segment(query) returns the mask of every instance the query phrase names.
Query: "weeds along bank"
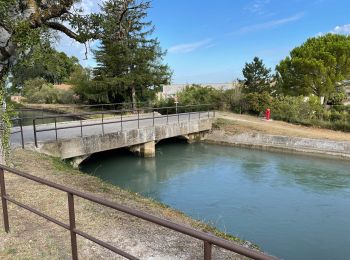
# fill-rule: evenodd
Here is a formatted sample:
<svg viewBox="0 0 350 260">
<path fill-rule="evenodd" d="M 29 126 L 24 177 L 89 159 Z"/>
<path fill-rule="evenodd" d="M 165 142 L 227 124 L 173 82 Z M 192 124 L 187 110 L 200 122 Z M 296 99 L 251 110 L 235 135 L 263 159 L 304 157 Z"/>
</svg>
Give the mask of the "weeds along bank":
<svg viewBox="0 0 350 260">
<path fill-rule="evenodd" d="M 218 110 L 229 111 L 242 114 L 247 114 L 259 116 L 263 116 L 264 112 L 267 108 L 271 108 L 271 118 L 277 120 L 310 126 L 314 126 L 319 127 L 350 132 L 350 106 L 345 106 L 340 104 L 339 100 L 329 101 L 337 105 L 322 105 L 319 97 L 315 96 L 289 96 L 279 95 L 273 96 L 266 92 L 260 93 L 244 93 L 239 89 L 221 90 L 215 89 L 209 86 L 205 87 L 194 85 L 186 87 L 183 91 L 178 93 L 178 99 L 181 105 L 204 103 L 211 104 Z M 158 106 L 176 105 L 173 99 L 161 99 L 155 104 Z"/>
</svg>

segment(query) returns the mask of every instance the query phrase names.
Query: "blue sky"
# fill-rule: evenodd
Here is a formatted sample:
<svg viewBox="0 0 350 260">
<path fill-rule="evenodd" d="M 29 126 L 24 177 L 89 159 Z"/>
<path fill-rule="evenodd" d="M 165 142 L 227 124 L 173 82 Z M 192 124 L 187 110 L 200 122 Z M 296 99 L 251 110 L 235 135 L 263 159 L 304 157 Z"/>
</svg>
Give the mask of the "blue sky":
<svg viewBox="0 0 350 260">
<path fill-rule="evenodd" d="M 230 82 L 243 76 L 241 72 L 245 62 L 250 62 L 255 55 L 263 59 L 267 66 L 274 68 L 276 64 L 288 54 L 290 50 L 304 42 L 307 38 L 330 32 L 346 34 L 350 34 L 350 0 L 342 0 L 240 0 L 153 0 L 152 9 L 149 10 L 149 18 L 157 28 L 153 36 L 158 38 L 163 49 L 168 51 L 165 60 L 173 72 L 173 83 L 207 83 Z M 68 54 L 77 56 L 84 66 L 94 66 L 95 62 L 91 54 L 86 61 L 83 46 L 63 36 L 57 47 Z M 98 11 L 98 4 L 103 1 L 83 0 L 81 4 L 87 12 Z M 91 48 L 96 48 L 99 43 L 91 43 Z"/>
</svg>

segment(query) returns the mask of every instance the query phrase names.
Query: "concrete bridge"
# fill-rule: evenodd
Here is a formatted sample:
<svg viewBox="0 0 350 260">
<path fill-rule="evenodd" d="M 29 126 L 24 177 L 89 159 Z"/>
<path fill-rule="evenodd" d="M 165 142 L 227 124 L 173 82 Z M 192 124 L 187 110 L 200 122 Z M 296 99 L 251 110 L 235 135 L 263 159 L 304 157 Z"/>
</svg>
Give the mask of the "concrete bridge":
<svg viewBox="0 0 350 260">
<path fill-rule="evenodd" d="M 200 140 L 212 127 L 212 121 L 215 116 L 215 111 L 205 111 L 195 112 L 193 108 L 187 113 L 160 114 L 161 109 L 152 109 L 151 113 L 140 113 L 141 109 L 133 112 L 126 115 L 126 111 L 110 111 L 95 113 L 88 113 L 76 115 L 62 115 L 36 118 L 33 125 L 13 128 L 13 133 L 11 137 L 12 146 L 21 146 L 22 141 L 25 147 L 35 149 L 43 153 L 63 159 L 72 159 L 73 165 L 77 166 L 84 160 L 94 153 L 121 148 L 127 148 L 138 156 L 147 157 L 155 157 L 155 144 L 161 140 L 176 137 L 185 138 L 190 142 L 196 140 Z M 57 122 L 59 118 L 74 117 L 80 119 L 75 121 Z M 42 119 L 49 119 L 54 121 L 54 123 L 44 124 L 39 124 Z M 81 119 L 84 116 L 94 117 L 99 114 L 101 118 L 93 119 Z"/>
</svg>

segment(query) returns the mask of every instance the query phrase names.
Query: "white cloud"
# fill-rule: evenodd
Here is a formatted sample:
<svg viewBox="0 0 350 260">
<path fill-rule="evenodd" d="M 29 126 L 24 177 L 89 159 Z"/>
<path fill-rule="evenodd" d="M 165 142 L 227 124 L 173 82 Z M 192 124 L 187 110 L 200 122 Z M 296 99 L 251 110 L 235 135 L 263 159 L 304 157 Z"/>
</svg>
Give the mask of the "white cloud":
<svg viewBox="0 0 350 260">
<path fill-rule="evenodd" d="M 251 2 L 243 9 L 255 14 L 262 15 L 266 13 L 265 6 L 266 8 L 266 5 L 270 4 L 271 0 L 255 0 Z"/>
<path fill-rule="evenodd" d="M 296 21 L 301 19 L 304 15 L 305 14 L 301 13 L 293 16 L 284 18 L 282 19 L 274 20 L 263 23 L 255 24 L 243 27 L 239 29 L 240 34 L 241 33 L 245 33 L 253 31 L 269 29 L 275 27 L 289 23 Z"/>
<path fill-rule="evenodd" d="M 350 24 L 345 24 L 347 25 L 337 26 L 330 32 L 336 34 L 341 34 L 350 35 Z"/>
<path fill-rule="evenodd" d="M 181 44 L 173 46 L 168 49 L 170 53 L 189 53 L 197 50 L 203 48 L 209 48 L 215 45 L 212 44 L 212 39 L 206 39 L 201 41 L 191 43 Z"/>
<path fill-rule="evenodd" d="M 332 30 L 328 32 L 328 33 L 337 34 L 350 35 L 350 24 L 346 24 L 346 25 L 337 26 Z M 320 37 L 325 35 L 326 33 L 322 32 L 320 32 L 316 34 L 316 37 Z"/>
</svg>

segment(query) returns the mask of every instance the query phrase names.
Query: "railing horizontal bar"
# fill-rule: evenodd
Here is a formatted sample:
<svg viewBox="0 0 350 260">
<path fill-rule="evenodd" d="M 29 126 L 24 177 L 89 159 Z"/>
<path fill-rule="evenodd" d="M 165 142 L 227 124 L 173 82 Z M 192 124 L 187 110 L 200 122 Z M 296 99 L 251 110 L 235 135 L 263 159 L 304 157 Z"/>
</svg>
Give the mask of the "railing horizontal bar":
<svg viewBox="0 0 350 260">
<path fill-rule="evenodd" d="M 69 106 L 60 106 L 52 108 L 28 108 L 18 109 L 14 110 L 17 112 L 24 111 L 45 111 L 51 111 L 51 109 L 69 108 L 73 109 L 91 107 L 107 106 L 124 105 L 132 104 L 132 102 L 125 102 L 123 103 L 112 103 L 87 105 Z M 149 102 L 138 102 L 135 104 L 146 104 Z"/>
<path fill-rule="evenodd" d="M 171 107 L 169 107 L 153 108 L 149 107 L 133 109 L 110 110 L 105 111 L 93 112 L 87 112 L 75 114 L 74 113 L 68 114 L 64 114 L 49 116 L 42 116 L 34 117 L 32 118 L 39 119 L 47 119 L 54 118 L 77 117 L 87 115 L 100 115 L 101 113 L 106 114 L 121 112 L 120 113 L 130 112 L 134 112 L 146 110 L 153 110 L 172 109 L 170 108 L 176 109 L 175 105 Z M 202 105 L 191 105 L 181 106 L 177 106 L 177 108 L 199 107 L 211 106 L 208 104 L 204 104 Z"/>
<path fill-rule="evenodd" d="M 236 245 L 221 238 L 216 237 L 207 233 L 183 226 L 155 216 L 126 207 L 122 205 L 78 191 L 64 186 L 59 184 L 54 183 L 36 176 L 31 175 L 18 170 L 12 169 L 0 164 L 0 168 L 17 175 L 62 191 L 70 193 L 82 198 L 128 214 L 162 226 L 204 241 L 206 241 L 212 244 L 226 249 L 240 254 L 251 258 L 261 260 L 265 260 L 278 259 L 273 257 L 251 249 L 246 248 L 240 245 Z"/>
<path fill-rule="evenodd" d="M 89 240 L 94 242 L 99 245 L 112 251 L 128 259 L 133 260 L 139 260 L 139 258 L 137 258 L 107 243 L 100 240 L 85 233 L 79 230 L 75 229 L 74 228 L 73 232 Z"/>
<path fill-rule="evenodd" d="M 79 128 L 81 127 L 80 124 L 78 125 L 70 126 L 53 128 L 47 129 L 36 129 L 36 132 L 45 132 L 59 130 L 70 129 L 75 128 Z M 142 117 L 138 119 L 137 118 L 133 119 L 128 119 L 124 120 L 123 118 L 122 122 L 132 122 L 138 121 L 149 120 L 153 119 L 153 117 Z M 99 122 L 98 123 L 86 124 L 81 125 L 84 127 L 95 126 L 99 126 L 103 123 Z M 104 121 L 103 125 L 119 123 L 122 121 L 119 120 L 117 121 Z M 174 117 L 180 115 L 187 115 L 190 113 L 180 113 L 178 114 L 169 114 L 168 117 Z M 167 116 L 168 115 L 164 115 L 160 116 L 155 116 L 154 118 L 157 119 L 162 118 L 166 118 Z M 193 112 L 190 114 L 198 114 L 198 112 Z M 204 112 L 202 113 L 206 113 L 208 112 Z M 86 120 L 84 121 L 88 121 L 90 120 Z M 107 119 L 104 120 L 108 120 L 108 117 Z"/>
<path fill-rule="evenodd" d="M 69 225 L 67 225 L 45 214 L 40 212 L 39 211 L 28 206 L 17 201 L 13 199 L 8 196 L 5 196 L 5 199 L 10 202 L 33 213 L 39 216 L 56 224 L 68 230 L 69 230 Z"/>
<path fill-rule="evenodd" d="M 66 229 L 66 230 L 70 230 L 69 225 L 63 223 L 43 213 L 39 212 L 39 211 L 28 206 L 13 199 L 8 196 L 3 197 L 8 201 L 35 214 Z M 128 259 L 138 260 L 139 259 L 132 256 L 125 252 L 124 252 L 117 248 L 110 245 L 79 230 L 75 229 L 73 231 L 77 234 L 104 247 Z"/>
</svg>

